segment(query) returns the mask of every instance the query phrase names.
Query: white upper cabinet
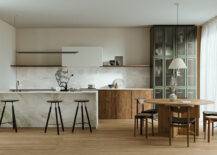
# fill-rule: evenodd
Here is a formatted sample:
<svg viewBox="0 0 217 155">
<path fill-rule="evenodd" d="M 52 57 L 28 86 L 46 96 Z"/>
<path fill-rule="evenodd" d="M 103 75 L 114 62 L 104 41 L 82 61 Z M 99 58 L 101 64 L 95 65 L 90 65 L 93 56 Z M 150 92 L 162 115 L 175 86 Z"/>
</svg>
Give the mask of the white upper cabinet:
<svg viewBox="0 0 217 155">
<path fill-rule="evenodd" d="M 63 66 L 72 67 L 97 67 L 102 66 L 102 60 L 103 48 L 101 47 L 62 47 L 62 52 L 64 52 L 62 55 L 62 64 Z M 67 53 L 68 52 L 70 53 Z"/>
</svg>

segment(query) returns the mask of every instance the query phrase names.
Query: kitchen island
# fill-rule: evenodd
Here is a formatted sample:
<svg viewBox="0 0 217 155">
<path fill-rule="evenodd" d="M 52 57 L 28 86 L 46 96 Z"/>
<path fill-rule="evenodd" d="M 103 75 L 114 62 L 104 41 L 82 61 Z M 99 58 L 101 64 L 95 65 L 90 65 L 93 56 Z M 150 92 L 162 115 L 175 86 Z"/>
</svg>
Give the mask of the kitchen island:
<svg viewBox="0 0 217 155">
<path fill-rule="evenodd" d="M 92 127 L 97 128 L 98 124 L 98 90 L 83 90 L 81 91 L 62 92 L 52 91 L 29 91 L 13 92 L 7 91 L 9 92 L 0 92 L 0 100 L 7 99 L 16 99 L 20 101 L 15 103 L 14 102 L 16 118 L 18 127 L 44 127 L 45 125 L 48 112 L 50 105 L 47 100 L 59 99 L 64 101 L 60 105 L 62 113 L 63 120 L 65 127 L 72 127 L 73 122 L 77 104 L 73 101 L 76 99 L 87 99 L 90 101 L 87 106 L 89 113 L 90 120 Z M 4 118 L 3 122 L 11 121 L 11 106 L 12 105 L 8 104 L 5 110 Z M 55 124 L 55 119 L 54 108 L 50 118 L 50 124 Z M 81 118 L 80 112 L 79 110 L 77 118 L 77 122 L 80 122 Z M 2 111 L 3 103 L 0 106 L 0 112 Z M 85 116 L 85 122 L 86 120 L 86 114 Z"/>
</svg>

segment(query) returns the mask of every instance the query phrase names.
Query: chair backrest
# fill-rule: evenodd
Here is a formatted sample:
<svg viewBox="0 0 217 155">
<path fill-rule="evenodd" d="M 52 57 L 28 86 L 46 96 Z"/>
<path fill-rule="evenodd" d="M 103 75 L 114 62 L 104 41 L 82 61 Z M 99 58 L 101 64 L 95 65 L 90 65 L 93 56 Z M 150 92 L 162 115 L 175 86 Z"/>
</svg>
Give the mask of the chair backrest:
<svg viewBox="0 0 217 155">
<path fill-rule="evenodd" d="M 189 105 L 179 105 L 181 106 L 177 105 L 171 105 L 170 107 L 169 105 L 170 117 L 174 117 L 178 118 L 183 117 L 181 118 L 186 118 L 190 119 L 191 118 L 190 113 L 193 106 Z"/>
<path fill-rule="evenodd" d="M 137 104 L 136 109 L 137 115 L 139 113 L 139 109 L 140 109 L 142 110 L 140 111 L 144 111 L 144 104 L 146 104 L 146 99 L 144 98 L 137 98 L 136 101 L 137 99 Z M 139 107 L 140 105 L 140 108 Z"/>
</svg>

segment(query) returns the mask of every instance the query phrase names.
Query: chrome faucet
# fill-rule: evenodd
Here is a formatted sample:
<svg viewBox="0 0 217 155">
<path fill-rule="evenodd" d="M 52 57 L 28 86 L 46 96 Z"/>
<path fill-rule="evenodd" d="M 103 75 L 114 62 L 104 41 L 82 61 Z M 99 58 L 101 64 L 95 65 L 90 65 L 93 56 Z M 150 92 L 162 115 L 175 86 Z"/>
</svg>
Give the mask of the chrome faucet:
<svg viewBox="0 0 217 155">
<path fill-rule="evenodd" d="M 19 81 L 16 81 L 16 89 L 18 92 L 20 83 Z"/>
</svg>

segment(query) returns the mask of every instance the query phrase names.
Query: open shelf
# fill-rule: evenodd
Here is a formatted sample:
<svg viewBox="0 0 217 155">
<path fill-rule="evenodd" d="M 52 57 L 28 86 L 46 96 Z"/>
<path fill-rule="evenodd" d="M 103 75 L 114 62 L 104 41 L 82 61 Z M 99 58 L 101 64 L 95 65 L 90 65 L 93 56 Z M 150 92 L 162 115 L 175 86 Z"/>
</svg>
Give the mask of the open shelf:
<svg viewBox="0 0 217 155">
<path fill-rule="evenodd" d="M 99 66 L 102 67 L 118 67 L 116 68 L 121 67 L 150 67 L 150 65 L 130 65 L 116 66 L 111 66 L 107 65 L 109 66 Z"/>
<path fill-rule="evenodd" d="M 64 67 L 66 66 L 58 65 L 11 65 L 11 67 Z"/>
<path fill-rule="evenodd" d="M 78 51 L 69 51 L 65 52 L 61 51 L 18 51 L 15 53 L 22 54 L 76 54 L 80 52 Z"/>
</svg>

